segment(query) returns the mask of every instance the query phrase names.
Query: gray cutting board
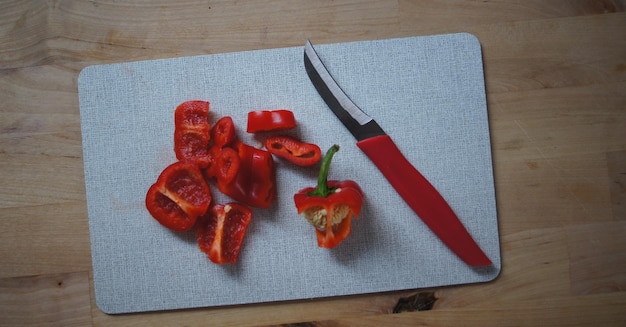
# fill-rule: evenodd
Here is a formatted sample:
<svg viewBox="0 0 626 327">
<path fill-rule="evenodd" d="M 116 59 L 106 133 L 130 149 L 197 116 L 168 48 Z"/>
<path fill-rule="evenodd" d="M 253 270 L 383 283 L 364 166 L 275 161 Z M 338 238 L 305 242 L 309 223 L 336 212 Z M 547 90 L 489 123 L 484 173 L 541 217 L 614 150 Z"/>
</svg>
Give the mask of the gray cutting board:
<svg viewBox="0 0 626 327">
<path fill-rule="evenodd" d="M 81 71 L 78 81 L 86 187 L 96 303 L 107 314 L 304 299 L 491 281 L 500 273 L 501 265 L 486 96 L 480 43 L 473 35 L 457 34 L 316 45 L 319 55 L 346 93 L 387 131 L 412 163 L 439 189 L 495 266 L 474 270 L 463 263 L 440 242 L 400 198 L 355 144 L 355 140 L 326 106 L 309 81 L 303 65 L 303 47 L 297 47 L 90 66 Z M 176 160 L 173 151 L 173 111 L 179 103 L 193 98 L 211 101 L 211 120 L 230 114 L 237 125 L 239 137 L 251 145 L 263 139 L 245 133 L 246 115 L 251 110 L 287 108 L 294 112 L 300 127 L 288 133 L 319 145 L 324 151 L 334 143 L 342 147 L 334 158 L 329 178 L 356 180 L 367 194 L 360 218 L 353 222 L 353 233 L 343 244 L 332 250 L 318 248 L 313 228 L 296 213 L 291 197 L 297 190 L 316 183 L 316 172 L 277 160 L 278 200 L 270 209 L 257 210 L 248 230 L 237 266 L 212 264 L 197 247 L 193 232 L 173 233 L 153 220 L 144 207 L 145 193 L 164 167 Z M 218 202 L 229 201 L 214 188 L 213 194 Z"/>
</svg>

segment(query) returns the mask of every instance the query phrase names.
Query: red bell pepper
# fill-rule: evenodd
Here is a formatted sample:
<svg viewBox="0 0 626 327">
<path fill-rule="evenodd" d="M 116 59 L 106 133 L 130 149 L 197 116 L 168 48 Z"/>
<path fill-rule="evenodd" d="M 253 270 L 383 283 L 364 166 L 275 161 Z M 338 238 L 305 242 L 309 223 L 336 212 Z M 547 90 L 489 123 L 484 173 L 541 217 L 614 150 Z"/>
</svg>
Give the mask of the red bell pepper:
<svg viewBox="0 0 626 327">
<path fill-rule="evenodd" d="M 248 133 L 253 133 L 271 131 L 283 130 L 295 128 L 297 124 L 293 112 L 287 110 L 281 109 L 279 110 L 264 110 L 252 111 L 248 113 L 247 130 Z"/>
<path fill-rule="evenodd" d="M 216 179 L 218 184 L 228 184 L 232 182 L 239 172 L 241 163 L 241 160 L 237 151 L 229 147 L 225 147 L 218 150 L 214 157 L 210 167 L 205 170 L 205 176 L 211 177 Z"/>
<path fill-rule="evenodd" d="M 149 189 L 146 196 L 146 207 L 152 216 L 162 225 L 175 231 L 185 231 L 191 229 L 194 225 L 198 217 L 206 212 L 212 199 L 209 187 L 206 183 L 201 172 L 195 163 L 179 161 L 167 167 L 162 171 L 157 180 Z"/>
<path fill-rule="evenodd" d="M 235 203 L 231 203 L 224 205 L 218 204 L 211 207 L 206 214 L 200 217 L 196 229 L 196 236 L 200 250 L 207 254 L 209 259 L 213 262 L 219 264 L 227 263 L 236 264 L 238 260 L 239 255 L 247 228 L 252 218 L 252 211 L 247 207 L 243 205 Z"/>
<path fill-rule="evenodd" d="M 334 154 L 339 150 L 339 146 L 333 145 L 327 152 L 321 164 L 317 187 L 304 188 L 294 195 L 294 200 L 298 213 L 303 215 L 316 229 L 316 234 L 319 247 L 328 248 L 333 248 L 343 241 L 351 233 L 351 217 L 358 218 L 363 201 L 363 192 L 357 183 L 351 180 L 338 181 L 334 180 L 327 180 L 331 160 Z"/>
<path fill-rule="evenodd" d="M 219 147 L 219 148 L 230 145 L 236 140 L 236 132 L 234 124 L 232 118 L 229 116 L 224 116 L 217 121 L 214 125 L 211 130 L 211 137 L 214 147 Z"/>
<path fill-rule="evenodd" d="M 217 184 L 219 191 L 235 200 L 254 207 L 267 208 L 272 204 L 276 197 L 276 188 L 275 171 L 273 159 L 270 153 L 264 150 L 255 148 L 240 141 L 236 141 L 234 146 L 239 158 L 239 167 L 233 179 L 229 181 L 217 179 Z"/>
<path fill-rule="evenodd" d="M 209 133 L 210 129 L 210 125 L 208 121 L 209 102 L 197 100 L 183 102 L 176 108 L 175 113 L 174 149 L 177 159 L 184 161 L 193 161 L 201 167 L 206 167 L 210 162 L 209 145 L 210 137 Z"/>
<path fill-rule="evenodd" d="M 266 138 L 265 145 L 266 149 L 272 154 L 285 159 L 299 166 L 311 166 L 316 164 L 321 158 L 321 149 L 315 144 L 302 142 L 289 136 L 274 136 Z"/>
<path fill-rule="evenodd" d="M 275 180 L 275 171 L 273 159 L 270 153 L 264 150 L 255 148 L 242 142 L 237 138 L 234 125 L 230 117 L 226 116 L 219 120 L 211 130 L 211 135 L 213 136 L 212 145 L 209 149 L 211 164 L 203 170 L 207 179 L 215 179 L 218 188 L 222 193 L 243 204 L 254 207 L 266 208 L 270 206 L 276 197 Z"/>
<path fill-rule="evenodd" d="M 237 139 L 234 123 L 230 116 L 224 116 L 217 121 L 210 131 L 211 139 L 211 145 L 209 150 L 211 161 L 210 165 L 204 170 L 206 177 L 219 179 L 221 183 L 229 183 L 236 175 L 240 166 L 240 160 L 236 151 L 230 147 Z"/>
</svg>

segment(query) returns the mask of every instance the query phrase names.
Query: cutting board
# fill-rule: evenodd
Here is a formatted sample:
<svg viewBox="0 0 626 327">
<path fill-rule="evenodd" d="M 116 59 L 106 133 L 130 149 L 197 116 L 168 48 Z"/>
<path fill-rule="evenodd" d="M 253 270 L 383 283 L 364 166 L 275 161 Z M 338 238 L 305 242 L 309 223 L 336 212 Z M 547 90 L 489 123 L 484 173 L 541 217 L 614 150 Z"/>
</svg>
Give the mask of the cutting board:
<svg viewBox="0 0 626 327">
<path fill-rule="evenodd" d="M 501 266 L 490 140 L 481 49 L 478 39 L 468 33 L 315 45 L 318 54 L 344 91 L 390 135 L 409 159 L 441 193 L 495 265 L 484 268 L 470 268 L 461 261 L 416 216 L 355 144 L 355 140 L 326 106 L 307 77 L 303 64 L 303 46 L 286 48 L 90 66 L 81 71 L 78 80 L 85 176 L 96 304 L 109 314 L 306 299 L 491 281 L 499 274 Z M 333 160 L 329 179 L 355 179 L 365 192 L 365 203 L 348 239 L 334 249 L 318 249 L 313 228 L 296 212 L 292 197 L 299 189 L 316 184 L 316 169 L 298 167 L 276 158 L 278 199 L 270 209 L 255 209 L 237 265 L 215 265 L 198 249 L 193 232 L 176 233 L 162 227 L 149 214 L 144 206 L 145 193 L 165 166 L 176 161 L 173 149 L 173 115 L 176 105 L 191 99 L 210 100 L 212 122 L 225 115 L 232 116 L 242 141 L 257 146 L 265 136 L 245 133 L 247 112 L 262 109 L 292 109 L 300 126 L 286 133 L 326 149 L 335 143 L 342 147 Z M 216 202 L 230 201 L 213 187 Z"/>
</svg>

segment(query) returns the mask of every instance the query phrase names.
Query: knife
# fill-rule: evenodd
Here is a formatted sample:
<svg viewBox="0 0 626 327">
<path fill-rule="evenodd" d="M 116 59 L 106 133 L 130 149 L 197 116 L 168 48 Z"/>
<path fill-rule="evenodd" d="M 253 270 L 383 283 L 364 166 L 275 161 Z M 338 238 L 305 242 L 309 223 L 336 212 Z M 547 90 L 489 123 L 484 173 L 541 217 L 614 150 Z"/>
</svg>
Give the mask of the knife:
<svg viewBox="0 0 626 327">
<path fill-rule="evenodd" d="M 364 112 L 348 97 L 334 80 L 317 54 L 311 42 L 307 40 L 304 52 L 304 63 L 307 74 L 320 95 L 332 111 L 354 136 L 357 140 L 357 145 L 369 158 L 373 162 L 402 198 L 442 242 L 469 266 L 488 266 L 493 265 L 491 261 L 480 248 L 450 206 L 436 189 L 404 156 L 394 142 L 373 119 Z"/>
</svg>

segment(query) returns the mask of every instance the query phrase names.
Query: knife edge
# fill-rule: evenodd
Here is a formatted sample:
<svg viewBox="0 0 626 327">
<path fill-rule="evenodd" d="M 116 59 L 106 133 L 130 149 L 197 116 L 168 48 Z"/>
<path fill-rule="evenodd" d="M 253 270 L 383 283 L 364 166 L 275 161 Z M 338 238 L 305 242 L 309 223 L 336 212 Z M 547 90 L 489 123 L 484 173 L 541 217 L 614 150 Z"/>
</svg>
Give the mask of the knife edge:
<svg viewBox="0 0 626 327">
<path fill-rule="evenodd" d="M 315 51 L 311 43 L 307 40 L 304 53 L 304 61 L 305 69 L 314 86 L 320 95 L 331 110 L 349 130 L 357 140 L 363 140 L 374 136 L 385 135 L 383 129 L 379 126 L 377 122 L 364 112 L 350 99 L 336 82 L 324 65 Z"/>
</svg>

